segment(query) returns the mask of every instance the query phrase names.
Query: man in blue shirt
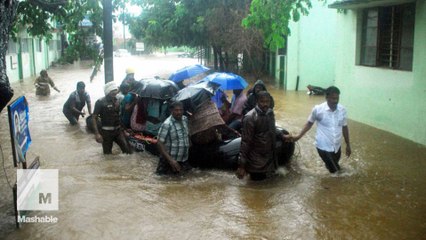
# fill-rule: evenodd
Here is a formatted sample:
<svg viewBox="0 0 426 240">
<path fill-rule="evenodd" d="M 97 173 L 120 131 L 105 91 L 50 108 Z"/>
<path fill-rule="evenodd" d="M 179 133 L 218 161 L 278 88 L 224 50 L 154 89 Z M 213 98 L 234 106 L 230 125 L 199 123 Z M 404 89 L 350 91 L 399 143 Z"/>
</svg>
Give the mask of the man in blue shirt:
<svg viewBox="0 0 426 240">
<path fill-rule="evenodd" d="M 120 120 L 122 125 L 127 129 L 131 127 L 130 125 L 131 117 L 133 110 L 134 106 L 136 105 L 138 100 L 137 95 L 136 93 L 132 92 L 130 92 L 130 85 L 126 83 L 122 83 L 119 88 L 124 97 L 121 101 L 120 104 Z"/>
</svg>

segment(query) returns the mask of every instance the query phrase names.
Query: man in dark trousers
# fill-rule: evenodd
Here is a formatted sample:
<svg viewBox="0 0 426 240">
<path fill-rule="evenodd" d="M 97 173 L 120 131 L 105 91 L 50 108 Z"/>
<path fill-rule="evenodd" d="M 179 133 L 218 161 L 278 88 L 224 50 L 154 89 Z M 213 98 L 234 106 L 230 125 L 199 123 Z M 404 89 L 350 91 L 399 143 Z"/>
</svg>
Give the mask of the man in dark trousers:
<svg viewBox="0 0 426 240">
<path fill-rule="evenodd" d="M 283 134 L 276 130 L 274 113 L 271 107 L 271 100 L 272 98 L 268 92 L 264 91 L 257 92 L 257 105 L 245 115 L 243 119 L 243 125 L 241 139 L 239 166 L 237 170 L 237 177 L 242 178 L 248 173 L 252 180 L 262 180 L 266 178 L 268 173 L 272 173 L 278 168 L 277 160 L 274 153 L 277 133 L 284 139 L 289 136 Z"/>
<path fill-rule="evenodd" d="M 63 107 L 63 112 L 65 116 L 69 121 L 71 125 L 76 125 L 80 116 L 84 117 L 85 115 L 85 111 L 84 113 L 83 109 L 87 102 L 87 104 L 88 112 L 90 116 L 92 113 L 91 104 L 91 100 L 89 95 L 85 90 L 85 83 L 81 81 L 77 83 L 76 91 L 72 92 L 69 97 L 65 103 Z"/>
<path fill-rule="evenodd" d="M 330 173 L 334 173 L 340 170 L 339 162 L 341 155 L 341 140 L 343 135 L 346 145 L 346 156 L 351 156 L 351 151 L 347 121 L 347 110 L 339 103 L 340 90 L 336 87 L 332 86 L 326 89 L 326 102 L 315 106 L 310 115 L 307 122 L 299 135 L 292 138 L 295 141 L 299 140 L 305 133 L 309 131 L 315 122 L 317 122 L 316 143 L 317 150 L 320 156 Z"/>
<path fill-rule="evenodd" d="M 131 148 L 124 135 L 124 133 L 120 126 L 119 109 L 119 104 L 116 96 L 118 92 L 118 88 L 114 82 L 110 82 L 104 85 L 104 89 L 105 97 L 98 100 L 95 104 L 92 120 L 94 128 L 96 141 L 102 144 L 104 154 L 111 154 L 112 150 L 113 142 L 117 143 L 121 149 L 123 153 L 131 153 Z M 101 129 L 101 134 L 98 130 L 96 121 L 97 117 L 100 117 L 102 126 Z"/>
</svg>

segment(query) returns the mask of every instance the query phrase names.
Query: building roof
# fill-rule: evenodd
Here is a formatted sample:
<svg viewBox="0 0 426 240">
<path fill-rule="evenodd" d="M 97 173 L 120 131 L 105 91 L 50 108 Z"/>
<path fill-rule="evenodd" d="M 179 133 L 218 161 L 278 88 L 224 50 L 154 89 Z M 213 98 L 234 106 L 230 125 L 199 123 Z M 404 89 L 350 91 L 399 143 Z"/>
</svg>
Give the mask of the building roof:
<svg viewBox="0 0 426 240">
<path fill-rule="evenodd" d="M 403 4 L 406 3 L 413 2 L 416 0 L 340 0 L 342 1 L 337 1 L 327 6 L 330 8 L 341 9 L 349 9 L 366 8 L 382 6 L 387 6 Z"/>
</svg>

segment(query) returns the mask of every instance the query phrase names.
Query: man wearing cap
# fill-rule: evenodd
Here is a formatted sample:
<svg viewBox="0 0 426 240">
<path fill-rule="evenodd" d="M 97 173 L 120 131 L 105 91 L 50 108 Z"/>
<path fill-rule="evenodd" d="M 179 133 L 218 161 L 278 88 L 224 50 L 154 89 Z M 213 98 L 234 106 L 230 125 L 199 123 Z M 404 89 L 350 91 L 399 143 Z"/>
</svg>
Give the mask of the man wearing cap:
<svg viewBox="0 0 426 240">
<path fill-rule="evenodd" d="M 111 154 L 112 150 L 113 142 L 117 143 L 121 149 L 123 153 L 131 154 L 131 149 L 128 143 L 120 126 L 119 109 L 119 103 L 116 97 L 118 90 L 117 85 L 113 82 L 108 82 L 104 87 L 105 97 L 98 100 L 95 104 L 92 121 L 93 123 L 97 143 L 102 143 L 103 151 L 104 154 Z M 96 121 L 97 117 L 100 117 L 102 126 L 100 133 L 98 130 Z"/>
<path fill-rule="evenodd" d="M 134 78 L 135 70 L 135 69 L 130 67 L 126 69 L 126 75 L 125 79 L 132 78 Z"/>
<path fill-rule="evenodd" d="M 135 80 L 134 76 L 135 74 L 135 70 L 132 68 L 127 68 L 126 71 L 126 75 L 121 84 L 128 84 L 130 86 L 130 90 L 128 90 L 132 92 L 138 89 L 141 85 L 141 83 Z"/>
<path fill-rule="evenodd" d="M 126 75 L 121 84 L 128 84 L 131 85 L 129 84 L 135 80 L 135 78 L 134 80 L 135 70 L 132 68 L 127 68 L 126 71 Z"/>
<path fill-rule="evenodd" d="M 65 103 L 63 107 L 63 112 L 65 116 L 69 121 L 71 125 L 76 125 L 78 122 L 79 116 L 85 117 L 85 111 L 84 113 L 83 109 L 87 102 L 87 104 L 88 112 L 90 116 L 92 113 L 90 96 L 89 95 L 85 90 L 85 83 L 81 81 L 77 83 L 76 91 L 72 92 L 69 97 Z"/>
</svg>

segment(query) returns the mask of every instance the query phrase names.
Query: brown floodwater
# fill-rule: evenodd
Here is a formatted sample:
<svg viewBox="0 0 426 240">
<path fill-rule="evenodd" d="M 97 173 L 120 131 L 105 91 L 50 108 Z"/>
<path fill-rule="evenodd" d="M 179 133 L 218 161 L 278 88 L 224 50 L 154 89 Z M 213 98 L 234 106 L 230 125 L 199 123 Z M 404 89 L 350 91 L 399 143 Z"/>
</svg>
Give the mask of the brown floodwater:
<svg viewBox="0 0 426 240">
<path fill-rule="evenodd" d="M 58 223 L 28 223 L 15 230 L 11 192 L 4 171 L 0 171 L 0 239 L 192 239 L 426 239 L 426 147 L 384 131 L 353 121 L 349 121 L 351 143 L 353 154 L 348 158 L 343 156 L 341 160 L 343 171 L 339 174 L 329 174 L 318 155 L 314 143 L 315 127 L 297 143 L 295 153 L 288 168 L 280 168 L 276 177 L 260 182 L 237 179 L 233 172 L 213 170 L 195 170 L 184 176 L 175 178 L 160 177 L 153 174 L 158 159 L 146 152 L 142 152 L 126 155 L 119 153 L 119 148 L 114 146 L 113 155 L 103 156 L 101 145 L 95 142 L 93 135 L 86 132 L 84 119 L 80 119 L 80 126 L 70 126 L 62 113 L 62 106 L 78 80 L 85 80 L 93 102 L 102 95 L 102 71 L 92 84 L 88 82 L 91 70 L 83 64 L 52 68 L 49 73 L 62 93 L 52 92 L 50 97 L 39 98 L 35 96 L 31 78 L 21 83 L 13 83 L 17 96 L 26 95 L 30 110 L 30 129 L 33 142 L 27 156 L 28 162 L 40 155 L 42 169 L 59 169 L 59 211 L 33 212 L 32 215 L 58 217 Z M 304 92 L 285 91 L 268 82 L 268 90 L 274 95 L 277 124 L 294 133 L 300 131 L 314 105 L 325 101 L 323 96 L 309 96 Z M 126 64 L 136 66 L 137 78 L 159 75 L 166 78 L 172 71 L 196 61 L 192 59 L 178 59 L 173 57 L 141 58 L 132 57 L 115 59 L 115 81 L 120 82 L 123 77 Z M 3 152 L 5 172 L 11 182 L 15 181 L 16 173 L 12 165 L 11 147 L 6 110 L 0 116 L 0 142 Z"/>
</svg>

